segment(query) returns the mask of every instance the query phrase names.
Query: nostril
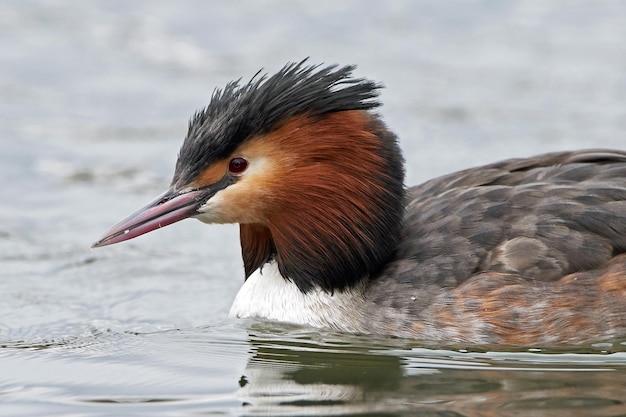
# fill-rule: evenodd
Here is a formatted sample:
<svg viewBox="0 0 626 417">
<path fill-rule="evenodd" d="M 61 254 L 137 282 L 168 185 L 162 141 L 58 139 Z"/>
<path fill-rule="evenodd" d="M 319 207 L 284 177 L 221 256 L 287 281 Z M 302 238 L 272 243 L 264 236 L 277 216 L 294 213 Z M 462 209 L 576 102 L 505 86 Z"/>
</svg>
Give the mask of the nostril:
<svg viewBox="0 0 626 417">
<path fill-rule="evenodd" d="M 172 196 L 163 196 L 157 203 L 157 205 L 161 205 L 171 200 L 172 198 Z"/>
</svg>

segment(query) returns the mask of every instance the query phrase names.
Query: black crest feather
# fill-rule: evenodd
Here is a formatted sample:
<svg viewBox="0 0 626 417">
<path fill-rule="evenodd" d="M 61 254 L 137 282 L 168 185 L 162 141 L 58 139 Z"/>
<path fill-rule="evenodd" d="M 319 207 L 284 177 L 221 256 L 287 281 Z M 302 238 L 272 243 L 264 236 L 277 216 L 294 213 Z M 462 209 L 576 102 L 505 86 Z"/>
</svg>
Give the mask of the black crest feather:
<svg viewBox="0 0 626 417">
<path fill-rule="evenodd" d="M 366 79 L 352 78 L 352 72 L 356 66 L 336 66 L 306 65 L 306 59 L 298 63 L 289 63 L 272 76 L 258 72 L 246 85 L 240 85 L 240 80 L 228 83 L 224 89 L 216 89 L 207 107 L 195 113 L 189 123 L 188 133 L 180 150 L 172 185 L 185 185 L 197 177 L 201 171 L 214 162 L 229 155 L 243 142 L 257 135 L 270 132 L 282 121 L 301 114 L 318 115 L 339 111 L 372 109 L 380 105 L 376 98 L 381 85 Z"/>
</svg>

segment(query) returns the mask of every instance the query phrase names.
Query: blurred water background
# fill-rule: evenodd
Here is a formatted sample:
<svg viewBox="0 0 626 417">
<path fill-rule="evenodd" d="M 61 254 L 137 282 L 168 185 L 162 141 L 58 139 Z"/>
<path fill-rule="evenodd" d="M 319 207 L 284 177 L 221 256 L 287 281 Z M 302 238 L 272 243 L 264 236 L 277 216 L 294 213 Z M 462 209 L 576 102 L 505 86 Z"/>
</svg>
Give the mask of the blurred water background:
<svg viewBox="0 0 626 417">
<path fill-rule="evenodd" d="M 0 416 L 300 415 L 427 416 L 626 416 L 626 344 L 619 340 L 575 348 L 442 346 L 439 350 L 409 341 L 357 337 L 261 323 L 226 322 L 226 313 L 243 278 L 236 226 L 207 226 L 188 220 L 124 244 L 93 251 L 88 247 L 109 226 L 146 203 L 167 187 L 190 114 L 207 103 L 214 88 L 236 78 L 248 79 L 263 67 L 269 72 L 310 55 L 312 62 L 359 64 L 356 73 L 385 83 L 383 117 L 399 136 L 407 163 L 409 185 L 447 172 L 505 158 L 576 148 L 626 148 L 626 3 L 617 1 L 342 1 L 42 1 L 6 0 L 0 2 L 0 285 Z"/>
</svg>

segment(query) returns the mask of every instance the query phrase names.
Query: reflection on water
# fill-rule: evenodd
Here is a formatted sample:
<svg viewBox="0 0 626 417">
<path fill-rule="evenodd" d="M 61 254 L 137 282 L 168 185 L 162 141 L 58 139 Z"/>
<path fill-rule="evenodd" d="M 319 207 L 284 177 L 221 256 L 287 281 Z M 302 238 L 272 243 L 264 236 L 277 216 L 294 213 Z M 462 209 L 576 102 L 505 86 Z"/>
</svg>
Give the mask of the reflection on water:
<svg viewBox="0 0 626 417">
<path fill-rule="evenodd" d="M 67 405 L 78 412 L 139 413 L 146 415 L 157 410 L 162 415 L 195 415 L 199 413 L 238 415 L 310 415 L 400 416 L 411 415 L 442 416 L 512 416 L 521 415 L 564 416 L 616 416 L 626 414 L 626 342 L 615 341 L 597 346 L 581 347 L 575 351 L 554 349 L 480 350 L 424 348 L 405 340 L 378 339 L 312 331 L 295 327 L 252 322 L 247 329 L 229 323 L 205 328 L 149 333 L 104 333 L 34 345 L 19 343 L 4 344 L 0 350 L 0 361 L 4 371 L 0 378 L 0 411 L 8 404 L 11 410 L 28 410 L 34 397 L 49 410 L 67 411 Z"/>
<path fill-rule="evenodd" d="M 579 415 L 616 415 L 626 413 L 625 393 L 626 389 L 626 354 L 619 352 L 609 354 L 592 347 L 581 349 L 581 353 L 537 352 L 475 352 L 410 348 L 406 342 L 398 341 L 396 347 L 356 337 L 326 335 L 321 343 L 319 335 L 293 334 L 277 337 L 273 334 L 251 333 L 250 342 L 255 350 L 244 372 L 243 386 L 239 393 L 250 415 L 363 415 L 498 416 L 519 415 L 522 410 L 547 416 Z M 617 349 L 624 347 L 618 342 L 614 342 Z"/>
</svg>

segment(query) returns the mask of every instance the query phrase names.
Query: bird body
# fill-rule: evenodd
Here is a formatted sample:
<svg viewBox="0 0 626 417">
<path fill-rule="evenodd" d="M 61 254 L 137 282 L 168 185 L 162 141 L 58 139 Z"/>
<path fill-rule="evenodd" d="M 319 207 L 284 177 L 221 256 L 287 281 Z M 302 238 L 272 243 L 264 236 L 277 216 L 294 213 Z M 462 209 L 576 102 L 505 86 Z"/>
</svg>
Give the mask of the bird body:
<svg viewBox="0 0 626 417">
<path fill-rule="evenodd" d="M 405 189 L 403 162 L 396 138 L 372 109 L 380 104 L 375 100 L 379 84 L 351 77 L 352 67 L 314 67 L 301 63 L 288 65 L 272 77 L 256 77 L 243 87 L 234 82 L 215 92 L 209 105 L 193 117 L 181 149 L 170 189 L 156 200 L 109 230 L 94 247 L 120 242 L 191 216 L 207 223 L 239 223 L 245 279 L 230 311 L 232 317 L 256 317 L 354 333 L 390 335 L 440 343 L 504 344 L 514 345 L 578 343 L 626 335 L 626 151 L 592 150 L 546 154 L 531 158 L 509 160 L 448 175 Z"/>
</svg>

